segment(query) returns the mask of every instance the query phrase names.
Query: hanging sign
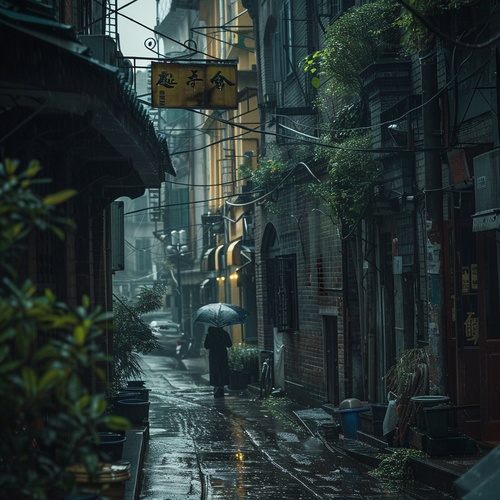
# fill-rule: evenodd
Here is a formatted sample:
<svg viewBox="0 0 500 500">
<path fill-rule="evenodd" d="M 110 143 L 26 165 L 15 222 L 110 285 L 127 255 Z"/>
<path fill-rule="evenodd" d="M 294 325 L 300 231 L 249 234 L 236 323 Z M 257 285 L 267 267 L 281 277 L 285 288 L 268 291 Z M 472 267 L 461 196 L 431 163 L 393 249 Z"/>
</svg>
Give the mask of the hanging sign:
<svg viewBox="0 0 500 500">
<path fill-rule="evenodd" d="M 237 109 L 237 61 L 197 61 L 151 62 L 151 72 L 152 106 L 160 108 L 185 108 L 208 109 Z"/>
</svg>

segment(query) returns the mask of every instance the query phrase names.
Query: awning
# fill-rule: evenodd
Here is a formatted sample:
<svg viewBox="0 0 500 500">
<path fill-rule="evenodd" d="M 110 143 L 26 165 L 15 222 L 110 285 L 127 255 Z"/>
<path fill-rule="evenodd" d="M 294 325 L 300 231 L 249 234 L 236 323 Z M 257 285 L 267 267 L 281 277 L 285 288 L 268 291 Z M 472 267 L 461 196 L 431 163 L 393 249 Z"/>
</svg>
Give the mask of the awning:
<svg viewBox="0 0 500 500">
<path fill-rule="evenodd" d="M 236 269 L 236 273 L 240 273 L 242 271 L 247 272 L 248 268 L 252 263 L 253 265 L 253 261 L 248 261 Z"/>
<path fill-rule="evenodd" d="M 210 271 L 215 270 L 215 254 L 216 248 L 214 247 L 208 249 L 203 256 L 203 257 L 201 261 L 200 269 L 202 272 L 206 272 Z"/>
<path fill-rule="evenodd" d="M 224 254 L 223 250 L 225 245 L 221 245 L 217 247 L 215 254 L 215 268 L 216 270 L 220 270 L 224 269 Z"/>
<path fill-rule="evenodd" d="M 241 252 L 241 239 L 233 241 L 228 247 L 226 254 L 226 262 L 227 266 L 236 265 L 240 267 L 242 263 Z"/>
<path fill-rule="evenodd" d="M 99 168 L 106 165 L 118 179 L 127 178 L 127 167 L 135 172 L 135 176 L 128 176 L 128 182 L 145 187 L 158 187 L 165 177 L 165 172 L 175 176 L 175 171 L 171 163 L 165 138 L 157 133 L 151 120 L 131 87 L 125 82 L 123 73 L 116 67 L 107 65 L 89 57 L 89 49 L 79 41 L 71 27 L 53 21 L 0 8 L 0 44 L 2 48 L 0 59 L 2 70 L 0 77 L 0 114 L 3 114 L 0 126 L 10 123 L 13 131 L 9 134 L 14 142 L 17 135 L 30 133 L 26 126 L 17 130 L 12 122 L 18 114 L 23 113 L 18 120 L 38 128 L 49 127 L 47 136 L 56 135 L 59 141 L 65 141 L 65 131 L 71 140 L 67 141 L 74 155 Z M 88 147 L 97 142 L 100 147 Z"/>
<path fill-rule="evenodd" d="M 240 259 L 241 263 L 237 269 L 236 268 L 236 273 L 241 274 L 254 274 L 254 252 L 249 252 L 249 248 L 241 244 L 240 251 Z"/>
</svg>

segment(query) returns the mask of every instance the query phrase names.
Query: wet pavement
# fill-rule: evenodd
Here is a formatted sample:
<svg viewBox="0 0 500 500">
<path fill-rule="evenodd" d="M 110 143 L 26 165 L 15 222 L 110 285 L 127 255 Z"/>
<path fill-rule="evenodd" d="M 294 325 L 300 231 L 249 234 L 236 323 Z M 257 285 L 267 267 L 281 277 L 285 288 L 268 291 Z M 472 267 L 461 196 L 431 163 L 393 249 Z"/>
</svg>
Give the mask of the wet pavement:
<svg viewBox="0 0 500 500">
<path fill-rule="evenodd" d="M 279 407 L 289 403 L 287 399 L 273 398 L 264 403 L 251 391 L 227 391 L 224 399 L 214 399 L 206 375 L 208 370 L 205 357 L 180 363 L 172 358 L 159 355 L 142 356 L 145 384 L 150 390 L 150 438 L 147 445 L 140 500 L 222 499 L 258 498 L 263 499 L 395 499 L 418 498 L 433 499 L 453 497 L 420 485 L 411 485 L 404 490 L 370 477 L 367 468 L 310 433 L 305 427 L 290 419 Z"/>
</svg>

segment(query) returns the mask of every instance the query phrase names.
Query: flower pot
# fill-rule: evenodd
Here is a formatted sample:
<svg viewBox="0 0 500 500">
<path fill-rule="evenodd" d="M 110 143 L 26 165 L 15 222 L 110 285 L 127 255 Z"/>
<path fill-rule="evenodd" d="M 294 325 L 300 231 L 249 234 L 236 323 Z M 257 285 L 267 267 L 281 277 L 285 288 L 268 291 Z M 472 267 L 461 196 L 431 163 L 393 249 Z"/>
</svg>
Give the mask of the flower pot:
<svg viewBox="0 0 500 500">
<path fill-rule="evenodd" d="M 415 396 L 410 399 L 414 406 L 415 411 L 417 428 L 425 432 L 427 430 L 424 409 L 439 406 L 446 405 L 450 400 L 449 396 L 444 396 L 436 395 L 432 396 L 428 395 L 426 396 Z"/>
<path fill-rule="evenodd" d="M 246 390 L 248 383 L 248 373 L 244 371 L 230 370 L 229 375 L 229 381 L 228 388 L 231 390 Z"/>
<path fill-rule="evenodd" d="M 150 400 L 149 399 L 149 393 L 151 390 L 144 387 L 126 387 L 121 389 L 122 394 L 123 393 L 131 393 L 138 394 L 138 396 L 134 396 L 136 400 L 137 399 L 140 399 L 146 401 Z M 122 399 L 129 399 L 129 397 L 125 398 Z"/>
<path fill-rule="evenodd" d="M 92 442 L 95 448 L 103 457 L 107 462 L 115 462 L 121 460 L 123 453 L 123 447 L 127 437 L 117 433 L 107 432 L 99 432 L 99 442 Z"/>
<path fill-rule="evenodd" d="M 150 402 L 139 399 L 125 399 L 117 402 L 115 406 L 115 414 L 123 417 L 128 419 L 133 424 L 140 424 L 144 421 L 148 419 Z"/>
<path fill-rule="evenodd" d="M 139 391 L 125 391 L 125 390 L 113 394 L 108 397 L 108 400 L 110 404 L 114 404 L 118 401 L 126 399 L 142 399 Z"/>
<path fill-rule="evenodd" d="M 145 382 L 141 380 L 129 380 L 131 381 L 127 381 L 127 387 L 132 388 L 141 388 L 145 386 Z"/>
<path fill-rule="evenodd" d="M 77 493 L 79 496 L 88 495 L 87 498 L 93 498 L 89 495 L 95 495 L 95 497 L 101 499 L 105 498 L 109 500 L 121 500 L 125 498 L 125 484 L 130 478 L 130 464 L 100 464 L 96 478 L 90 478 L 87 471 L 83 465 L 77 465 L 71 466 L 66 469 L 74 475 L 77 488 Z"/>
<path fill-rule="evenodd" d="M 372 404 L 370 405 L 372 414 L 372 418 L 374 422 L 383 422 L 388 406 L 387 404 Z"/>
</svg>

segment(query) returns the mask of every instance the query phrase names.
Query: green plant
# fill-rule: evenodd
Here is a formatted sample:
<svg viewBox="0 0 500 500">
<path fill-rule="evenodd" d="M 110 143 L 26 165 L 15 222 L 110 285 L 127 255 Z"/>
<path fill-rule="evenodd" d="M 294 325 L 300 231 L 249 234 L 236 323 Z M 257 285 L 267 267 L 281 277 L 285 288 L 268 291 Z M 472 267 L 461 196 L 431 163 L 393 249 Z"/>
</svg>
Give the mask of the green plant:
<svg viewBox="0 0 500 500">
<path fill-rule="evenodd" d="M 328 160 L 329 167 L 328 174 L 328 180 L 320 184 L 311 182 L 308 187 L 311 192 L 325 201 L 330 208 L 333 216 L 337 217 L 347 224 L 352 224 L 361 215 L 363 208 L 367 203 L 370 190 L 380 175 L 380 164 L 374 160 L 373 155 L 362 150 L 370 146 L 370 138 L 368 134 L 361 133 L 351 136 L 340 143 L 338 149 L 329 149 L 321 152 L 322 158 Z"/>
<path fill-rule="evenodd" d="M 318 161 L 327 161 L 329 165 L 329 177 L 326 183 L 309 185 L 311 192 L 325 201 L 329 206 L 333 215 L 349 225 L 359 218 L 371 189 L 379 174 L 379 166 L 371 152 L 371 134 L 362 128 L 366 105 L 361 71 L 381 57 L 388 50 L 397 51 L 400 46 L 398 32 L 394 25 L 401 8 L 394 2 L 386 0 L 377 0 L 349 10 L 327 29 L 324 49 L 314 53 L 304 61 L 304 71 L 311 74 L 312 83 L 318 90 L 316 105 L 325 116 L 324 122 L 329 125 L 322 137 L 323 143 L 331 147 L 317 146 L 315 155 Z"/>
<path fill-rule="evenodd" d="M 414 396 L 427 393 L 429 381 L 429 347 L 424 347 L 405 350 L 397 362 L 388 371 L 385 376 L 387 389 L 396 394 L 398 399 L 397 406 L 398 424 L 397 431 L 394 438 L 394 446 L 403 446 L 406 441 L 407 432 L 415 417 L 415 409 L 411 399 Z"/>
<path fill-rule="evenodd" d="M 251 166 L 240 166 L 240 175 L 251 180 L 253 188 L 261 194 L 270 195 L 276 190 L 283 181 L 290 167 L 289 163 L 274 159 L 261 158 L 257 168 L 252 170 Z M 276 203 L 270 197 L 262 203 L 265 209 L 271 213 L 279 213 L 280 211 Z"/>
<path fill-rule="evenodd" d="M 142 372 L 139 353 L 146 354 L 161 347 L 151 331 L 150 327 L 141 320 L 141 315 L 146 313 L 155 311 L 161 308 L 163 297 L 165 293 L 165 286 L 156 283 L 153 287 L 142 287 L 134 303 L 128 303 L 116 296 L 113 305 L 114 330 L 113 341 L 113 388 L 117 389 L 124 386 L 127 380 L 140 378 Z"/>
<path fill-rule="evenodd" d="M 99 348 L 103 333 L 109 325 L 110 316 L 98 308 L 91 312 L 89 299 L 84 297 L 81 304 L 73 309 L 57 299 L 51 290 L 39 292 L 36 285 L 29 280 L 22 281 L 16 269 L 17 258 L 23 253 L 25 239 L 33 229 L 51 230 L 62 239 L 64 232 L 59 226 L 64 220 L 55 215 L 56 206 L 66 201 L 75 193 L 71 189 L 41 198 L 36 192 L 36 184 L 50 182 L 46 179 L 36 179 L 40 166 L 35 160 L 23 171 L 15 160 L 5 160 L 0 166 L 0 265 L 2 278 L 0 285 L 0 489 L 5 498 L 47 499 L 53 496 L 58 498 L 74 489 L 74 476 L 66 470 L 66 466 L 78 463 L 84 464 L 91 475 L 96 472 L 99 458 L 89 443 L 103 427 L 116 430 L 128 428 L 129 423 L 121 418 L 106 414 L 106 403 L 103 394 L 95 394 L 91 389 L 90 374 L 94 374 L 104 388 L 107 382 L 104 367 L 109 360 Z"/>
<path fill-rule="evenodd" d="M 408 448 L 401 448 L 386 454 L 378 454 L 377 456 L 381 461 L 377 468 L 370 471 L 369 473 L 372 477 L 394 481 L 412 480 L 412 470 L 410 466 L 410 462 L 411 458 L 422 459 L 426 459 L 426 454 L 419 450 Z"/>
<path fill-rule="evenodd" d="M 304 60 L 303 68 L 306 73 L 310 73 L 313 86 L 320 89 L 317 104 L 320 109 L 330 110 L 332 101 L 336 107 L 343 107 L 345 103 L 353 103 L 353 97 L 362 95 L 363 82 L 359 72 L 376 60 L 389 48 L 397 47 L 399 40 L 398 32 L 395 28 L 395 21 L 401 9 L 396 2 L 389 0 L 379 0 L 350 9 L 327 28 L 324 49 L 313 53 Z"/>
<path fill-rule="evenodd" d="M 285 162 L 271 159 L 262 159 L 259 163 L 259 167 L 252 172 L 252 181 L 256 189 L 261 189 L 268 192 L 274 189 L 279 185 L 283 178 L 283 175 L 288 168 Z"/>
<path fill-rule="evenodd" d="M 422 20 L 409 9 L 415 9 L 416 13 L 423 18 L 427 19 L 431 24 L 435 24 L 435 20 L 441 15 L 448 19 L 452 13 L 471 5 L 478 0 L 417 0 L 406 0 L 406 3 L 410 8 L 405 7 L 397 19 L 396 24 L 401 30 L 402 34 L 402 44 L 406 54 L 413 54 L 421 50 L 427 49 L 433 44 L 436 37 L 434 30 L 423 24 Z"/>
<path fill-rule="evenodd" d="M 229 369 L 233 371 L 245 371 L 253 375 L 258 371 L 259 353 L 259 349 L 255 346 L 238 343 L 240 344 L 235 344 L 230 348 L 228 350 Z"/>
</svg>

